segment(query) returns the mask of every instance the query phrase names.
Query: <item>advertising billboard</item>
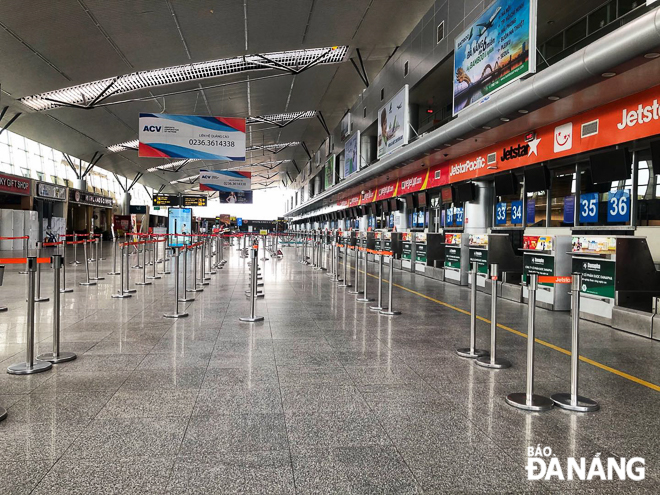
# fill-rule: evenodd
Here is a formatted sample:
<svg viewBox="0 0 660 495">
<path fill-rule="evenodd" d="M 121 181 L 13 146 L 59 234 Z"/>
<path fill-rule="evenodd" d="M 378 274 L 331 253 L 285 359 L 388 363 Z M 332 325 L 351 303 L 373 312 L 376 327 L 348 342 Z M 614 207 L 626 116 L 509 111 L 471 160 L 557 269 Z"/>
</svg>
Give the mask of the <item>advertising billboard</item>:
<svg viewBox="0 0 660 495">
<path fill-rule="evenodd" d="M 246 152 L 245 119 L 233 118 L 180 115 L 140 113 L 139 122 L 139 157 L 172 158 L 244 161 Z"/>
<path fill-rule="evenodd" d="M 201 170 L 199 175 L 200 191 L 213 191 L 218 192 L 218 196 L 221 203 L 241 203 L 245 204 L 252 203 L 251 178 L 251 172 L 246 172 L 225 170 L 219 171 L 211 171 Z"/>
<path fill-rule="evenodd" d="M 348 177 L 352 174 L 359 170 L 360 152 L 360 131 L 357 131 L 354 135 L 347 140 L 345 144 L 344 169 L 344 178 Z"/>
<path fill-rule="evenodd" d="M 409 88 L 406 84 L 387 104 L 380 108 L 378 115 L 377 156 L 379 160 L 383 156 L 408 143 L 409 137 Z"/>
<path fill-rule="evenodd" d="M 536 0 L 496 0 L 462 33 L 454 39 L 454 63 L 453 108 L 454 115 L 472 104 L 479 102 L 498 89 L 536 69 Z"/>
<path fill-rule="evenodd" d="M 334 155 L 331 155 L 326 162 L 324 172 L 324 189 L 326 190 L 333 186 L 335 182 L 335 159 Z"/>
<path fill-rule="evenodd" d="M 185 244 L 186 245 L 191 244 L 192 240 L 192 236 L 183 236 L 180 234 L 190 234 L 192 226 L 192 208 L 168 208 L 168 234 L 177 234 L 168 236 L 168 247 L 181 247 Z"/>
<path fill-rule="evenodd" d="M 342 141 L 346 140 L 347 139 L 351 132 L 351 116 L 350 112 L 343 117 L 341 121 L 341 125 L 340 129 L 341 129 L 340 137 Z"/>
</svg>

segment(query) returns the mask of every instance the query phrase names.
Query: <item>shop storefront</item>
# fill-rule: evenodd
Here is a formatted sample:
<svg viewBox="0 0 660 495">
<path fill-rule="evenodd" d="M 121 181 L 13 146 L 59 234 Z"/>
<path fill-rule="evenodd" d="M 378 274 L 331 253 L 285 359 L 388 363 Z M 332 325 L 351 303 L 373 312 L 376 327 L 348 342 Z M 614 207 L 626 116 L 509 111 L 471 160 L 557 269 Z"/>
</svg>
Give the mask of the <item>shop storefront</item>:
<svg viewBox="0 0 660 495">
<path fill-rule="evenodd" d="M 39 231 L 36 211 L 32 211 L 32 190 L 33 184 L 31 179 L 7 174 L 0 174 L 0 237 L 20 237 L 26 235 L 30 235 L 30 243 L 33 248 L 38 240 Z M 23 249 L 23 240 L 0 241 L 0 250 Z"/>
<path fill-rule="evenodd" d="M 113 198 L 107 197 L 75 189 L 69 189 L 69 198 L 67 224 L 67 230 L 70 234 L 74 232 L 81 233 L 89 233 L 92 229 L 97 233 L 104 233 L 106 238 L 111 238 L 110 230 L 112 222 L 112 218 Z"/>
</svg>

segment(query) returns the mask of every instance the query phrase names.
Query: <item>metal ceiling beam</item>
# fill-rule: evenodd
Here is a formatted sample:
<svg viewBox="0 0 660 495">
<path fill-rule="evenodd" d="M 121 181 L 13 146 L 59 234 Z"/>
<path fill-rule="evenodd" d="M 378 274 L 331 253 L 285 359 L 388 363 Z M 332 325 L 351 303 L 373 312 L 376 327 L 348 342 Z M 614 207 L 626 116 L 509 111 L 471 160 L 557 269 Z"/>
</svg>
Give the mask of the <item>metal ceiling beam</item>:
<svg viewBox="0 0 660 495">
<path fill-rule="evenodd" d="M 351 63 L 361 79 L 367 88 L 371 85 L 370 84 L 368 77 L 359 48 L 356 48 L 356 52 L 360 63 L 360 68 L 357 64 L 353 58 L 350 58 Z"/>
<path fill-rule="evenodd" d="M 319 121 L 323 127 L 328 137 L 331 134 L 326 122 L 321 111 L 318 111 L 317 113 L 317 117 Z"/>
<path fill-rule="evenodd" d="M 79 173 L 72 161 L 69 155 L 65 153 L 63 153 L 63 157 L 64 157 L 68 164 L 74 172 L 76 178 L 80 180 L 81 178 Z"/>
<path fill-rule="evenodd" d="M 128 192 L 127 191 L 126 187 L 123 185 L 119 179 L 118 175 L 114 172 L 113 173 L 113 174 L 117 182 L 120 186 L 124 193 Z"/>
<path fill-rule="evenodd" d="M 161 185 L 158 190 L 157 193 L 161 193 L 165 188 L 166 186 L 165 184 L 161 184 Z"/>
<path fill-rule="evenodd" d="M 0 130 L 0 135 L 12 125 L 22 114 L 23 113 L 16 113 Z"/>
<path fill-rule="evenodd" d="M 308 156 L 310 160 L 312 160 L 312 156 L 305 142 L 301 142 L 301 145 Z"/>
<path fill-rule="evenodd" d="M 129 192 L 134 186 L 137 182 L 143 175 L 142 173 L 137 173 L 135 177 L 131 183 L 130 186 L 127 187 L 126 192 Z"/>
<path fill-rule="evenodd" d="M 146 185 L 142 184 L 143 187 L 145 191 L 149 198 L 153 201 L 153 197 L 149 192 Z"/>
<path fill-rule="evenodd" d="M 0 113 L 0 122 L 6 113 L 9 107 L 7 106 L 5 106 Z"/>
</svg>

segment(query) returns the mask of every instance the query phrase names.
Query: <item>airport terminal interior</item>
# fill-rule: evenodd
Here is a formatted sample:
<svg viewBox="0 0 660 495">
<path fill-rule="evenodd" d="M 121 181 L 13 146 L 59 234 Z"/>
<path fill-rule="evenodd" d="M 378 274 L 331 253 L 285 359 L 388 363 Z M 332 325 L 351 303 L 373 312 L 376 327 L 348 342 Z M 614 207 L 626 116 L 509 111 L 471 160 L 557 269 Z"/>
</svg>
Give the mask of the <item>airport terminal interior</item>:
<svg viewBox="0 0 660 495">
<path fill-rule="evenodd" d="M 660 493 L 660 197 L 660 3 L 653 0 L 285 0 L 6 0 L 0 3 L 0 330 L 0 495 L 109 494 Z"/>
</svg>

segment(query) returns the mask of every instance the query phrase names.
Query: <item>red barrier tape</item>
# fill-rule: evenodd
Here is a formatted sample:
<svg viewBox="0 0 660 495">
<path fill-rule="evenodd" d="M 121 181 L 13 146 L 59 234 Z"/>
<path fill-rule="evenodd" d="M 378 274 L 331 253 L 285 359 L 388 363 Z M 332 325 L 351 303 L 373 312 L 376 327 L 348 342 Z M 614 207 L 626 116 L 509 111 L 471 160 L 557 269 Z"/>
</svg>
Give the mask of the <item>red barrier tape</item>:
<svg viewBox="0 0 660 495">
<path fill-rule="evenodd" d="M 61 241 L 57 242 L 53 242 L 43 243 L 42 246 L 45 247 L 50 247 L 54 246 L 61 245 L 65 242 L 64 241 Z"/>
<path fill-rule="evenodd" d="M 27 258 L 0 258 L 0 264 L 26 264 L 28 260 Z M 37 263 L 41 264 L 46 263 L 50 263 L 52 258 L 48 257 L 44 257 L 46 258 L 37 258 Z"/>
<path fill-rule="evenodd" d="M 14 240 L 25 239 L 29 239 L 29 236 L 22 236 L 20 237 L 0 237 L 0 240 Z"/>
</svg>

